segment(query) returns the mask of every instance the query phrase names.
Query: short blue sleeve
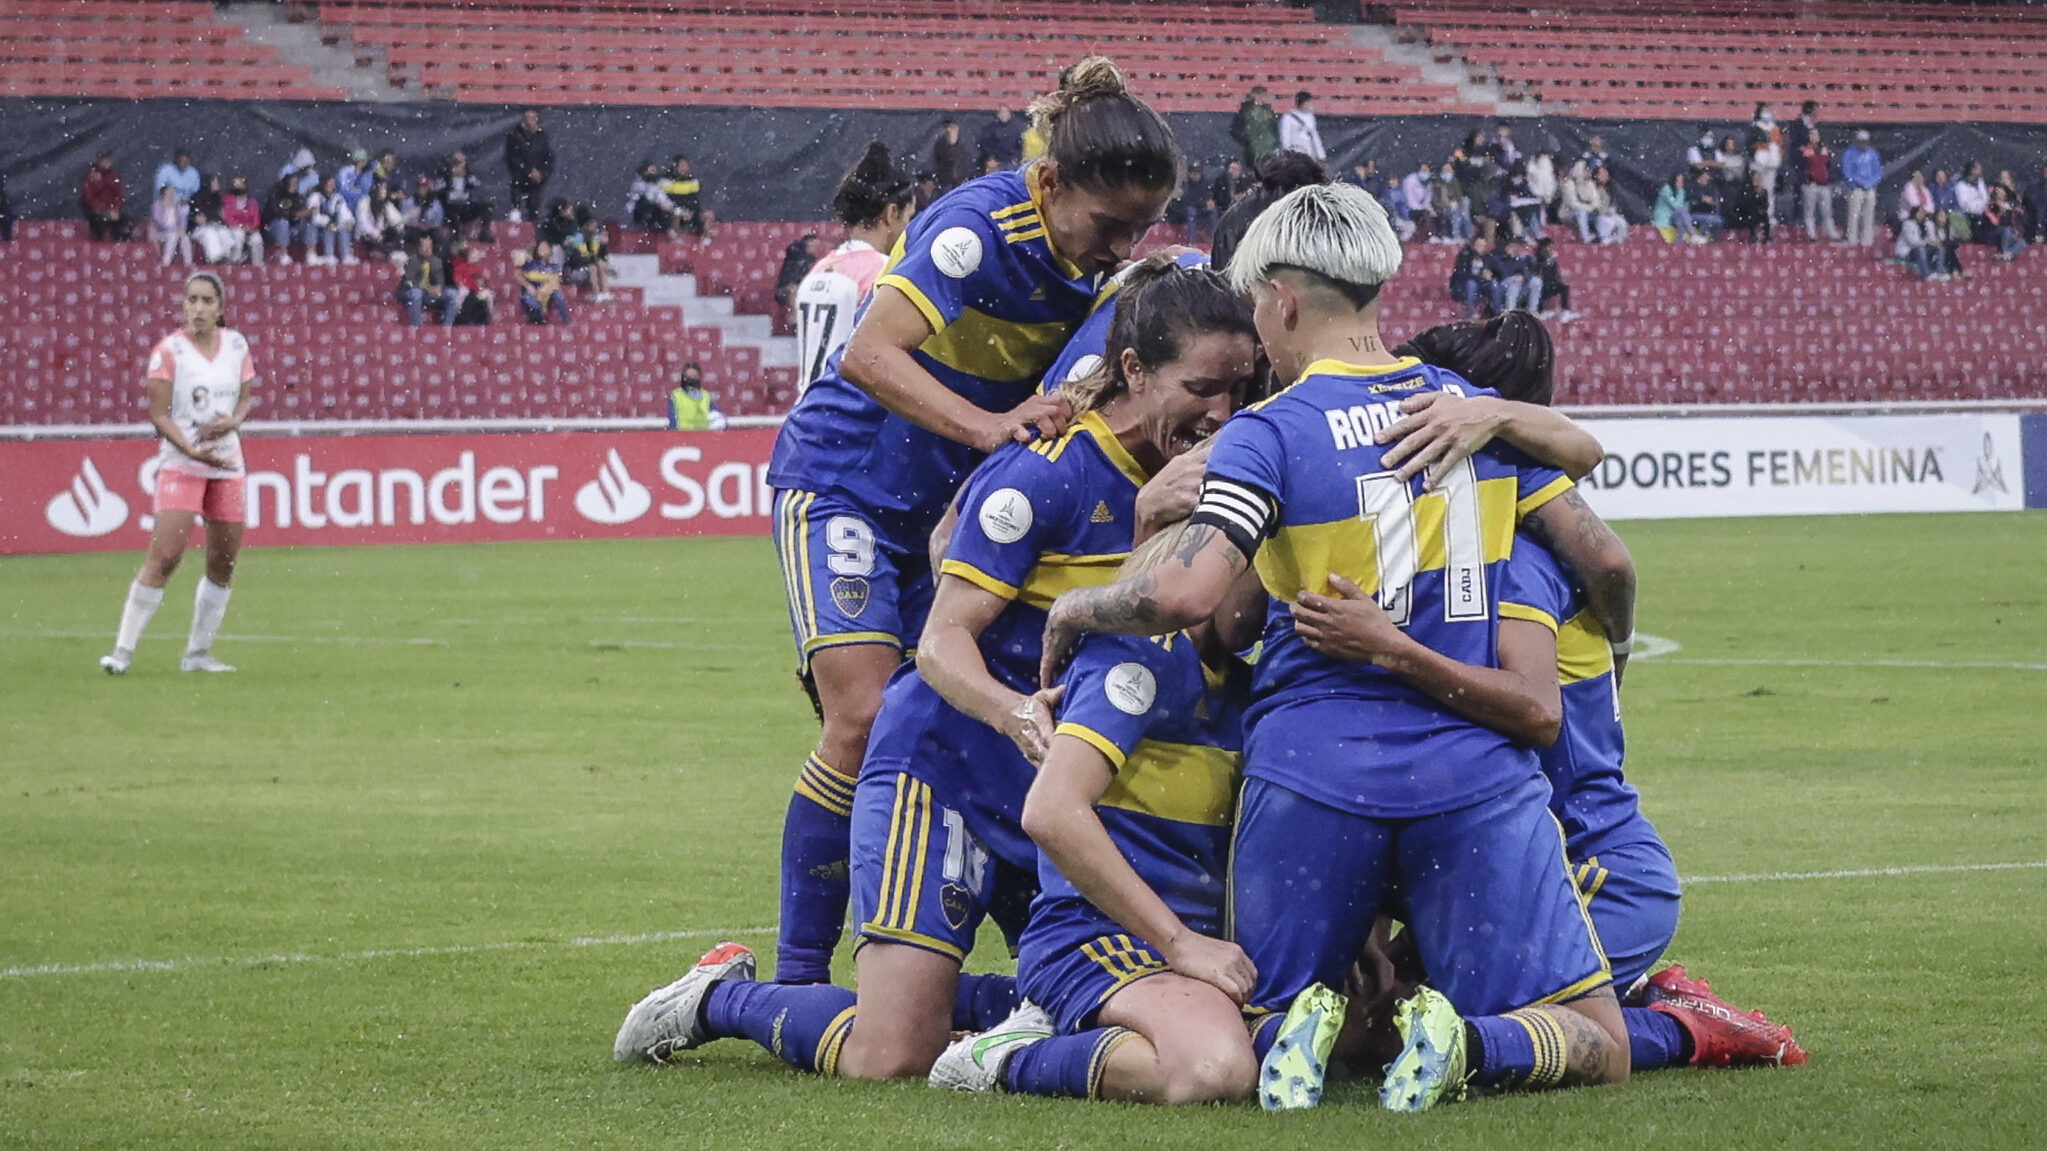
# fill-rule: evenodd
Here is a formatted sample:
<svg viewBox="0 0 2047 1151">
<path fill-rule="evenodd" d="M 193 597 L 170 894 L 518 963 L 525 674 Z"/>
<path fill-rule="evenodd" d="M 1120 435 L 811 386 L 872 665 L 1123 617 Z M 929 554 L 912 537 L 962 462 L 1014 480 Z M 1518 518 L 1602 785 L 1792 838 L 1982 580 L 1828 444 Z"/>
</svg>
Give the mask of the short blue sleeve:
<svg viewBox="0 0 2047 1151">
<path fill-rule="evenodd" d="M 958 521 L 940 573 L 960 577 L 1006 599 L 1016 599 L 1044 549 L 1044 540 L 1068 538 L 1072 498 L 1070 478 L 1056 474 L 1050 461 L 1027 445 L 1011 444 L 997 451 L 971 476 L 958 499 Z"/>
<path fill-rule="evenodd" d="M 927 222 L 921 218 L 901 242 L 901 253 L 878 279 L 876 286 L 890 285 L 908 297 L 923 313 L 935 332 L 943 330 L 959 319 L 971 302 L 986 294 L 979 281 L 997 272 L 1004 243 L 988 213 L 966 198 L 950 197 L 931 208 L 933 218 Z"/>
<path fill-rule="evenodd" d="M 1513 552 L 1505 568 L 1498 594 L 1502 618 L 1521 619 L 1544 624 L 1554 632 L 1572 616 L 1573 589 L 1569 578 L 1551 553 L 1541 543 L 1521 533 L 1514 539 Z"/>
<path fill-rule="evenodd" d="M 1061 681 L 1067 692 L 1061 703 L 1057 732 L 1082 739 L 1101 751 L 1117 770 L 1158 721 L 1171 710 L 1175 689 L 1173 657 L 1160 641 L 1149 638 L 1095 634 L 1084 638 Z M 1173 642 L 1189 642 L 1183 635 Z"/>
<path fill-rule="evenodd" d="M 1207 465 L 1207 475 L 1254 487 L 1284 506 L 1286 499 L 1286 452 L 1279 428 L 1264 412 L 1246 411 L 1226 421 L 1218 435 Z"/>
</svg>

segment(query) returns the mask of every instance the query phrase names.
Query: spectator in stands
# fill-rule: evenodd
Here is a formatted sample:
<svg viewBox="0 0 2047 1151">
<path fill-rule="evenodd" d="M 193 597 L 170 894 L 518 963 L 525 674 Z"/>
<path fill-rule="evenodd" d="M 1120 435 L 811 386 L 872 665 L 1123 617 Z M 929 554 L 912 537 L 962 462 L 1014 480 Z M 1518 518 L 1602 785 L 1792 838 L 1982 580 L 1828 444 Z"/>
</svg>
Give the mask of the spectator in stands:
<svg viewBox="0 0 2047 1151">
<path fill-rule="evenodd" d="M 688 155 L 678 154 L 672 159 L 671 168 L 661 187 L 673 208 L 669 231 L 671 239 L 680 239 L 682 232 L 690 232 L 701 237 L 706 235 L 707 226 L 706 213 L 702 203 L 703 186 L 701 180 L 695 175 Z"/>
<path fill-rule="evenodd" d="M 1652 225 L 1667 243 L 1701 244 L 1707 242 L 1698 230 L 1692 215 L 1685 171 L 1674 173 L 1659 189 L 1651 220 Z"/>
<path fill-rule="evenodd" d="M 941 189 L 948 191 L 973 177 L 972 159 L 962 138 L 961 127 L 955 119 L 947 118 L 942 122 L 941 130 L 932 147 L 932 170 Z"/>
<path fill-rule="evenodd" d="M 1492 138 L 1487 144 L 1486 151 L 1501 168 L 1511 171 L 1522 158 L 1521 150 L 1512 141 L 1510 124 L 1500 123 L 1495 126 Z"/>
<path fill-rule="evenodd" d="M 913 199 L 915 211 L 922 212 L 931 206 L 942 194 L 938 186 L 935 174 L 925 172 L 919 174 L 914 188 Z M 1000 163 L 994 156 L 984 157 L 984 174 L 990 174 L 1001 170 Z"/>
<path fill-rule="evenodd" d="M 1804 161 L 1807 145 L 1815 142 L 1818 136 L 1815 101 L 1807 100 L 1802 103 L 1799 117 L 1784 128 L 1782 135 L 1783 152 L 1792 162 L 1785 173 L 1785 191 L 1798 199 L 1801 207 L 1805 202 L 1802 190 L 1810 177 Z"/>
<path fill-rule="evenodd" d="M 1846 188 L 1846 238 L 1848 243 L 1865 247 L 1875 242 L 1875 229 L 1877 190 L 1883 174 L 1882 158 L 1871 142 L 1870 132 L 1858 129 L 1854 137 L 1854 142 L 1841 158 L 1842 181 Z"/>
<path fill-rule="evenodd" d="M 1759 104 L 1748 132 L 1747 148 L 1749 155 L 1748 171 L 1762 175 L 1768 209 L 1774 218 L 1777 207 L 1776 191 L 1785 156 L 1782 131 L 1776 125 L 1773 112 L 1765 105 Z"/>
<path fill-rule="evenodd" d="M 405 265 L 396 293 L 397 301 L 406 308 L 410 326 L 417 328 L 422 326 L 426 307 L 432 307 L 439 312 L 444 326 L 453 326 L 457 315 L 457 297 L 448 289 L 443 267 L 436 255 L 432 234 L 421 234 L 411 244 L 412 254 Z"/>
<path fill-rule="evenodd" d="M 1935 168 L 1929 190 L 1933 205 L 1933 211 L 1937 217 L 1957 212 L 1958 200 L 1954 184 L 1948 171 L 1943 168 Z"/>
<path fill-rule="evenodd" d="M 305 242 L 310 213 L 304 196 L 298 190 L 299 177 L 296 171 L 288 169 L 274 184 L 263 214 L 269 233 L 269 246 L 275 250 L 278 264 L 287 266 L 292 263 L 290 248 L 293 242 Z"/>
<path fill-rule="evenodd" d="M 351 212 L 357 217 L 359 234 L 364 202 L 376 185 L 375 170 L 367 149 L 356 147 L 351 150 L 349 163 L 341 168 L 337 174 L 337 186 L 343 200 Z"/>
<path fill-rule="evenodd" d="M 1217 205 L 1211 194 L 1210 184 L 1199 162 L 1190 160 L 1187 164 L 1178 195 L 1166 208 L 1166 220 L 1181 227 L 1183 244 L 1191 247 L 1201 243 L 1203 235 L 1212 235 L 1218 215 Z"/>
<path fill-rule="evenodd" d="M 1026 120 L 1021 139 L 1021 163 L 1027 165 L 1043 158 L 1046 154 L 1049 147 L 1049 131 L 1034 120 Z"/>
<path fill-rule="evenodd" d="M 1930 210 L 1924 207 L 1913 207 L 1900 225 L 1894 251 L 1897 259 L 1911 268 L 1921 281 L 1946 282 L 1949 278 L 1945 271 L 1946 263 Z"/>
<path fill-rule="evenodd" d="M 1416 229 L 1399 189 L 1381 173 L 1375 160 L 1368 159 L 1354 165 L 1346 181 L 1369 193 L 1383 205 L 1402 242 L 1412 239 Z"/>
<path fill-rule="evenodd" d="M 1717 176 L 1721 166 L 1718 151 L 1711 128 L 1704 128 L 1697 142 L 1686 150 L 1686 163 L 1691 173 L 1708 172 Z"/>
<path fill-rule="evenodd" d="M 1595 173 L 1608 167 L 1611 162 L 1603 136 L 1593 135 L 1588 140 L 1586 149 L 1581 155 L 1579 162 L 1584 164 L 1590 173 Z"/>
<path fill-rule="evenodd" d="M 489 325 L 493 319 L 493 295 L 485 283 L 480 266 L 475 261 L 468 241 L 457 238 L 452 247 L 448 274 L 454 297 L 448 309 L 455 314 L 454 323 L 460 325 Z"/>
<path fill-rule="evenodd" d="M 1834 217 L 1833 208 L 1834 189 L 1831 174 L 1833 155 L 1816 129 L 1808 129 L 1805 143 L 1797 150 L 1800 160 L 1798 173 L 1805 234 L 1809 241 L 1819 241 L 1822 227 L 1828 239 L 1840 242 L 1843 237 Z"/>
<path fill-rule="evenodd" d="M 1477 318 L 1484 303 L 1490 303 L 1493 297 L 1494 272 L 1490 259 L 1491 241 L 1482 234 L 1471 237 L 1454 259 L 1449 285 L 1451 299 L 1464 307 L 1464 319 Z"/>
<path fill-rule="evenodd" d="M 1582 241 L 1588 243 L 1597 243 L 1601 239 L 1594 226 L 1600 203 L 1599 190 L 1590 166 L 1582 159 L 1575 163 L 1564 181 L 1561 191 L 1560 214 L 1575 225 Z"/>
<path fill-rule="evenodd" d="M 202 222 L 217 223 L 224 195 L 221 178 L 217 173 L 205 177 L 202 185 L 196 193 L 187 198 L 192 210 L 191 226 L 196 230 Z"/>
<path fill-rule="evenodd" d="M 1442 238 L 1445 243 L 1468 242 L 1476 233 L 1469 201 L 1457 179 L 1454 162 L 1445 162 L 1432 183 L 1430 209 L 1441 223 L 1443 230 Z"/>
<path fill-rule="evenodd" d="M 1293 108 L 1279 118 L 1279 147 L 1308 155 L 1319 161 L 1327 161 L 1327 152 L 1319 132 L 1319 128 L 1312 104 L 1312 94 L 1304 89 L 1296 93 Z"/>
<path fill-rule="evenodd" d="M 1003 105 L 997 108 L 993 121 L 983 126 L 977 135 L 977 161 L 992 157 L 1005 169 L 1014 168 L 1022 162 L 1024 152 L 1023 139 L 1025 124 L 1017 119 L 1009 106 Z"/>
<path fill-rule="evenodd" d="M 567 281 L 590 288 L 592 303 L 608 303 L 614 299 L 608 285 L 614 272 L 609 262 L 609 246 L 603 223 L 595 217 L 594 208 L 587 203 L 577 205 L 573 211 L 576 228 L 563 242 L 561 249 Z"/>
<path fill-rule="evenodd" d="M 1537 309 L 1539 314 L 1546 315 L 1552 299 L 1557 303 L 1559 322 L 1570 323 L 1579 318 L 1579 313 L 1571 310 L 1570 287 L 1562 273 L 1555 256 L 1554 240 L 1546 237 L 1536 242 L 1534 273 L 1541 281 L 1542 287 Z"/>
<path fill-rule="evenodd" d="M 98 241 L 129 239 L 132 228 L 125 214 L 125 188 L 110 153 L 101 152 L 84 174 L 81 183 L 80 202 L 91 239 Z"/>
<path fill-rule="evenodd" d="M 1716 159 L 1718 177 L 1723 199 L 1734 190 L 1747 182 L 1749 155 L 1734 136 L 1730 135 L 1722 139 Z"/>
<path fill-rule="evenodd" d="M 1210 194 L 1219 212 L 1227 208 L 1256 186 L 1256 178 L 1241 160 L 1233 159 L 1227 163 L 1223 172 L 1216 178 Z"/>
<path fill-rule="evenodd" d="M 786 247 L 778 273 L 773 295 L 776 304 L 784 309 L 791 306 L 795 293 L 827 250 L 817 233 L 806 233 Z"/>
<path fill-rule="evenodd" d="M 716 405 L 717 395 L 704 387 L 701 365 L 691 360 L 683 366 L 678 379 L 678 386 L 673 390 L 669 399 L 669 426 L 675 430 L 698 431 L 723 431 L 727 426 L 727 418 Z"/>
<path fill-rule="evenodd" d="M 1267 89 L 1262 84 L 1253 87 L 1241 102 L 1230 127 L 1230 137 L 1242 148 L 1246 167 L 1255 169 L 1258 161 L 1280 147 L 1278 117 L 1269 100 Z"/>
<path fill-rule="evenodd" d="M 2017 258 L 2027 246 L 2023 209 L 2003 184 L 1992 184 L 1985 213 L 1985 219 L 1989 232 L 1989 242 L 1998 249 L 1998 258 L 2008 262 Z"/>
<path fill-rule="evenodd" d="M 1901 220 L 1908 219 L 1915 210 L 1922 209 L 1928 213 L 1929 219 L 1936 208 L 1932 191 L 1927 182 L 1924 169 L 1913 170 L 1906 185 L 1901 189 L 1897 216 Z"/>
<path fill-rule="evenodd" d="M 250 192 L 247 176 L 237 175 L 231 180 L 221 208 L 221 222 L 230 232 L 234 248 L 233 261 L 262 266 L 264 245 L 261 211 L 257 201 Z"/>
<path fill-rule="evenodd" d="M 1597 190 L 1598 204 L 1595 214 L 1594 222 L 1601 243 L 1616 244 L 1625 242 L 1630 227 L 1620 210 L 1612 188 L 1613 171 L 1612 167 L 1601 167 L 1594 175 L 1594 184 Z"/>
<path fill-rule="evenodd" d="M 1768 185 L 1769 176 L 1763 171 L 1751 169 L 1746 180 L 1735 187 L 1733 192 L 1723 203 L 1729 231 L 1747 230 L 1754 242 L 1767 243 L 1774 239 L 1774 219 L 1770 209 Z"/>
<path fill-rule="evenodd" d="M 383 186 L 394 200 L 399 198 L 405 187 L 399 176 L 397 155 L 392 149 L 385 149 L 379 153 L 370 173 L 373 186 Z"/>
<path fill-rule="evenodd" d="M 518 123 L 507 134 L 505 148 L 509 190 L 512 198 L 512 220 L 535 220 L 539 215 L 542 191 L 553 171 L 555 158 L 548 136 L 541 126 L 538 110 L 526 109 Z"/>
<path fill-rule="evenodd" d="M 309 149 L 301 147 L 279 171 L 279 179 L 290 179 L 297 194 L 302 197 L 316 190 L 319 184 L 319 177 L 313 155 Z"/>
<path fill-rule="evenodd" d="M 1954 183 L 1955 209 L 1968 219 L 1970 238 L 1979 243 L 1990 243 L 1990 231 L 1986 217 L 1989 201 L 1989 191 L 1980 162 L 1971 161 L 1966 165 L 1961 179 Z"/>
<path fill-rule="evenodd" d="M 359 207 L 357 215 L 357 242 L 372 255 L 385 257 L 401 264 L 406 258 L 403 236 L 404 220 L 402 212 L 384 187 L 378 185 L 373 188 Z"/>
<path fill-rule="evenodd" d="M 0 243 L 12 243 L 14 238 L 15 214 L 6 189 L 6 173 L 0 170 Z"/>
<path fill-rule="evenodd" d="M 305 261 L 308 266 L 333 265 L 338 262 L 352 264 L 359 262 L 354 252 L 355 218 L 338 189 L 338 178 L 330 175 L 324 179 L 318 189 L 307 198 L 310 249 Z"/>
<path fill-rule="evenodd" d="M 1726 225 L 1724 206 L 1719 182 L 1711 170 L 1704 169 L 1697 172 L 1693 179 L 1689 201 L 1692 220 L 1699 233 L 1708 242 L 1717 240 Z"/>
<path fill-rule="evenodd" d="M 438 243 L 446 244 L 446 223 L 445 208 L 436 192 L 434 181 L 430 176 L 421 175 L 415 183 L 412 191 L 401 203 L 401 216 L 404 221 L 404 239 L 408 245 L 420 235 L 434 235 Z"/>
<path fill-rule="evenodd" d="M 1553 151 L 1543 149 L 1526 158 L 1525 175 L 1528 192 L 1540 202 L 1538 214 L 1545 224 L 1556 219 L 1555 212 L 1560 190 Z"/>
<path fill-rule="evenodd" d="M 576 231 L 578 227 L 572 202 L 564 198 L 558 197 L 548 202 L 545 216 L 536 220 L 535 234 L 557 248 L 566 243 L 568 237 Z"/>
<path fill-rule="evenodd" d="M 1401 179 L 1400 190 L 1410 220 L 1419 232 L 1428 232 L 1428 242 L 1435 243 L 1442 228 L 1434 212 L 1432 190 L 1433 178 L 1429 162 L 1425 159 L 1418 162 L 1416 169 Z"/>
<path fill-rule="evenodd" d="M 638 231 L 653 233 L 669 232 L 675 209 L 663 189 L 663 180 L 659 164 L 650 159 L 642 161 L 629 189 L 625 215 L 629 226 Z"/>
<path fill-rule="evenodd" d="M 563 284 L 563 268 L 549 242 L 537 238 L 531 253 L 516 253 L 527 257 L 519 266 L 521 283 L 521 302 L 528 324 L 544 324 L 551 309 L 562 326 L 570 323 L 570 316 Z"/>
<path fill-rule="evenodd" d="M 233 234 L 220 219 L 225 199 L 219 175 L 208 175 L 206 184 L 190 202 L 189 230 L 201 261 L 211 264 L 225 264 L 234 261 L 238 246 Z"/>
<path fill-rule="evenodd" d="M 1538 310 L 1543 286 L 1538 276 L 1528 240 L 1516 237 L 1507 240 L 1503 248 L 1487 255 L 1487 265 L 1491 273 L 1492 308 L 1496 314 L 1523 307 L 1532 312 Z"/>
<path fill-rule="evenodd" d="M 201 189 L 201 175 L 193 164 L 192 157 L 188 149 L 178 148 L 172 159 L 159 166 L 152 189 L 152 198 L 160 198 L 163 189 L 167 187 L 175 189 L 181 202 L 189 202 Z"/>
<path fill-rule="evenodd" d="M 1532 242 L 1543 237 L 1547 200 L 1536 194 L 1529 180 L 1526 162 L 1518 161 L 1509 172 L 1506 189 L 1507 205 L 1513 216 L 1513 233 L 1525 237 Z"/>
<path fill-rule="evenodd" d="M 152 210 L 149 240 L 162 246 L 161 264 L 169 267 L 175 254 L 181 263 L 188 265 L 193 263 L 192 246 L 188 231 L 189 205 L 174 186 L 166 185 L 159 190 Z"/>
<path fill-rule="evenodd" d="M 477 226 L 476 237 L 482 243 L 495 242 L 491 231 L 495 212 L 484 196 L 483 182 L 471 172 L 466 152 L 458 150 L 450 154 L 447 165 L 435 178 L 435 188 L 443 207 L 446 225 L 456 236 L 466 236 L 471 225 Z"/>
<path fill-rule="evenodd" d="M 2037 178 L 2026 187 L 2022 198 L 2032 230 L 2032 238 L 2037 242 L 2047 241 L 2047 165 L 2043 165 Z"/>
</svg>

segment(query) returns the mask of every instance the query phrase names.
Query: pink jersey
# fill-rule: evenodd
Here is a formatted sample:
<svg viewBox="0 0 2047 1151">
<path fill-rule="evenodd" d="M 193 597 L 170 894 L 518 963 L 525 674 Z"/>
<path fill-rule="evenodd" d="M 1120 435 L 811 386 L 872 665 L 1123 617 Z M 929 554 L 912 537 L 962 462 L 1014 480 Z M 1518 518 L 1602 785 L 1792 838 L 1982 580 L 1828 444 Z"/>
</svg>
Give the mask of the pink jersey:
<svg viewBox="0 0 2047 1151">
<path fill-rule="evenodd" d="M 857 310 L 865 300 L 886 263 L 885 255 L 864 241 L 848 240 L 817 263 L 805 278 L 794 296 L 800 354 L 800 385 L 806 387 L 822 374 L 831 357 L 843 347 L 850 335 Z"/>
<path fill-rule="evenodd" d="M 171 418 L 193 448 L 215 451 L 232 464 L 227 470 L 211 468 L 179 452 L 166 440 L 160 446 L 159 460 L 162 469 L 210 479 L 236 477 L 245 473 L 238 432 L 230 432 L 206 441 L 198 437 L 202 424 L 233 414 L 244 387 L 255 375 L 246 339 L 237 331 L 221 328 L 216 353 L 209 359 L 181 330 L 166 337 L 153 348 L 148 361 L 147 379 L 167 381 L 171 386 Z"/>
</svg>

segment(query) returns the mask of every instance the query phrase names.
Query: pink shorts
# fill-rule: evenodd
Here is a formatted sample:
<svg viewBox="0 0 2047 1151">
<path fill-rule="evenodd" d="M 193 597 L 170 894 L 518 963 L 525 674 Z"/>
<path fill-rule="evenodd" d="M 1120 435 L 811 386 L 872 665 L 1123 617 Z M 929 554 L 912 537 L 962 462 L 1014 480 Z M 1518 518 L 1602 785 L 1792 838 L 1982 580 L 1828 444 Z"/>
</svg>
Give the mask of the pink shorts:
<svg viewBox="0 0 2047 1151">
<path fill-rule="evenodd" d="M 209 521 L 228 523 L 244 523 L 246 504 L 246 478 L 241 476 L 210 479 L 165 469 L 159 472 L 155 497 L 155 511 L 181 510 L 201 515 Z"/>
</svg>

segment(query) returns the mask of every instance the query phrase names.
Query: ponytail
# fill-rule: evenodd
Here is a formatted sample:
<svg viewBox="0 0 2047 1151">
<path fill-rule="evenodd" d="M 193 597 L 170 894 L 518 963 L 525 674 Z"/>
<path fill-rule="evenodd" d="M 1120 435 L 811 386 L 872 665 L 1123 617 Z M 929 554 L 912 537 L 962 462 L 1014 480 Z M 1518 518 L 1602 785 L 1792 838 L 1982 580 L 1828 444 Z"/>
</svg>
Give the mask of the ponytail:
<svg viewBox="0 0 2047 1151">
<path fill-rule="evenodd" d="M 1034 99 L 1028 108 L 1033 126 L 1047 139 L 1047 155 L 1065 180 L 1092 190 L 1131 186 L 1154 189 L 1178 187 L 1183 162 L 1171 128 L 1151 107 L 1129 93 L 1122 72 L 1106 57 L 1085 58 L 1062 72 L 1056 91 Z"/>
<path fill-rule="evenodd" d="M 881 141 L 873 141 L 867 147 L 862 157 L 840 181 L 833 198 L 833 209 L 840 222 L 849 227 L 870 227 L 878 224 L 890 206 L 910 204 L 914 196 L 914 180 L 893 164 L 889 147 Z"/>
</svg>

